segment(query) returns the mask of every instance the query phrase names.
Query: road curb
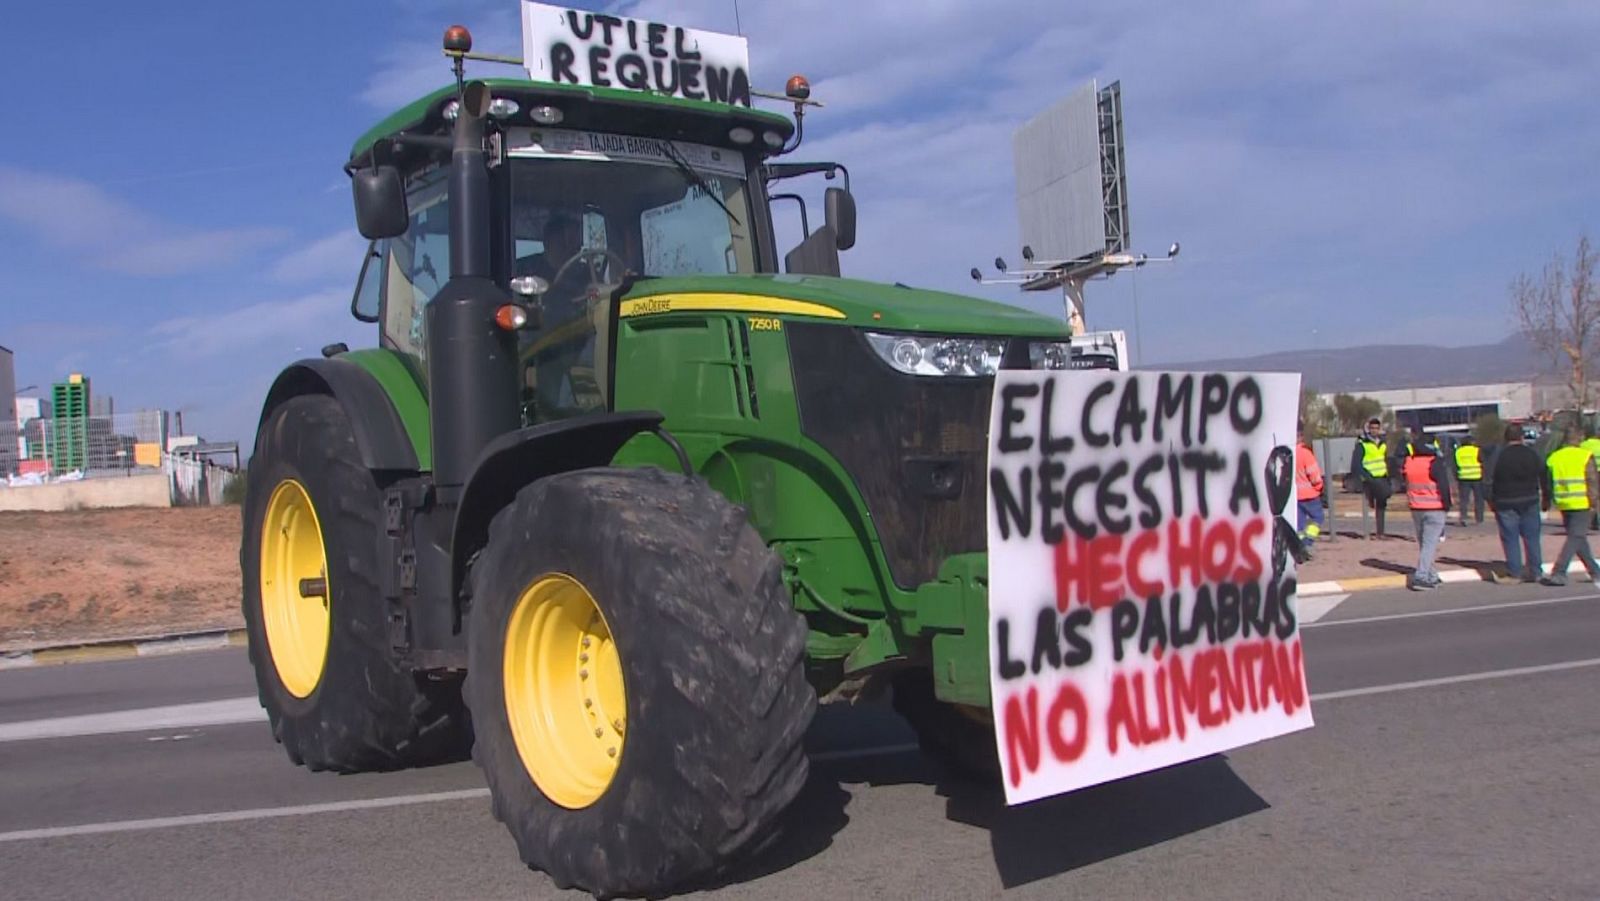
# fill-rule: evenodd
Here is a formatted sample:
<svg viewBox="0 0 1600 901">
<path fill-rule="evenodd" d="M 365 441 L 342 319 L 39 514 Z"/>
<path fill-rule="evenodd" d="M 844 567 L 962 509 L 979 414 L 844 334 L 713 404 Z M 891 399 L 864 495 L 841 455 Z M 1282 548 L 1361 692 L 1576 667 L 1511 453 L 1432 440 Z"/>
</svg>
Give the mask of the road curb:
<svg viewBox="0 0 1600 901">
<path fill-rule="evenodd" d="M 247 642 L 245 629 L 232 629 L 181 633 L 97 642 L 75 643 L 0 652 L 0 670 L 66 663 L 114 660 L 157 656 L 244 646 Z M 1336 594 L 1407 587 L 1408 577 L 1405 573 L 1303 583 L 1297 587 L 1297 597 L 1315 597 Z M 1446 584 L 1469 582 L 1496 582 L 1495 578 L 1475 569 L 1455 568 L 1440 571 L 1441 581 Z M 1551 564 L 1544 564 L 1543 571 L 1549 573 Z"/>
<path fill-rule="evenodd" d="M 22 650 L 0 652 L 0 670 L 66 663 L 114 660 L 149 657 L 241 646 L 246 645 L 246 634 L 243 628 L 182 633 L 36 647 Z"/>
<path fill-rule="evenodd" d="M 1341 593 L 1354 593 L 1362 591 L 1403 588 L 1408 586 L 1409 574 L 1392 574 L 1380 576 L 1358 577 L 1340 580 L 1329 580 L 1305 583 L 1298 586 L 1296 593 L 1298 597 L 1310 597 Z M 1482 569 L 1464 568 L 1451 568 L 1438 571 L 1443 584 L 1473 582 L 1496 583 L 1502 580 Z M 1542 571 L 1548 575 L 1553 566 L 1547 563 L 1542 565 Z"/>
</svg>

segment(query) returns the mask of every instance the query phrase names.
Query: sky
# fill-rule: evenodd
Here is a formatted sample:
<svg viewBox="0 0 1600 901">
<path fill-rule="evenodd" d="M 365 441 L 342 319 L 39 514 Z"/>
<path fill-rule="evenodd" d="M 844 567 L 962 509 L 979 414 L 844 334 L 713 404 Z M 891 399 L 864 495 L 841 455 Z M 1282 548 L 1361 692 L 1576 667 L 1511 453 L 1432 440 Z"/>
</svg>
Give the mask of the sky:
<svg viewBox="0 0 1600 901">
<path fill-rule="evenodd" d="M 1132 247 L 1158 257 L 1176 240 L 1180 258 L 1088 286 L 1089 327 L 1127 329 L 1137 363 L 1173 362 L 1272 351 L 1392 342 L 1464 345 L 1497 341 L 1509 331 L 1508 283 L 1600 229 L 1599 3 L 1546 0 L 1535 14 L 1509 14 L 1501 1 L 1084 3 L 916 1 L 646 1 L 576 5 L 747 36 L 755 86 L 778 92 L 789 74 L 806 73 L 825 107 L 807 116 L 807 143 L 792 159 L 833 159 L 849 166 L 859 211 L 859 244 L 843 257 L 845 275 L 962 292 L 1062 315 L 1061 296 L 972 283 L 968 268 L 1019 255 L 1010 138 L 1022 123 L 1090 79 L 1122 82 Z M 0 148 L 0 344 L 15 350 L 18 386 L 46 385 L 80 371 L 123 412 L 146 407 L 182 411 L 186 428 L 211 440 L 251 441 L 265 390 L 282 366 L 337 341 L 371 347 L 377 334 L 347 313 L 362 253 L 343 166 L 354 138 L 395 108 L 450 79 L 438 40 L 447 24 L 467 24 L 482 51 L 520 52 L 516 0 L 336 0 L 330 3 L 244 4 L 168 0 L 29 5 L 0 13 L 14 39 L 0 60 L 13 124 Z"/>
</svg>

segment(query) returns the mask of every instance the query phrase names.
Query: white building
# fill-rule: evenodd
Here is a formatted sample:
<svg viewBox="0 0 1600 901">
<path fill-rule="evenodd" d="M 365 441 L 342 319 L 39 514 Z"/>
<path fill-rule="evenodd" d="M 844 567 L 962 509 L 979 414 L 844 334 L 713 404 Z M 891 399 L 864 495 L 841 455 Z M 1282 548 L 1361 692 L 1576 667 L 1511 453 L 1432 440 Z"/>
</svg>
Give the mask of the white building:
<svg viewBox="0 0 1600 901">
<path fill-rule="evenodd" d="M 1385 409 L 1394 412 L 1397 426 L 1407 430 L 1419 427 L 1430 432 L 1464 431 L 1471 428 L 1482 415 L 1494 415 L 1504 420 L 1522 419 L 1532 416 L 1540 407 L 1536 404 L 1540 393 L 1533 381 L 1347 392 L 1377 400 Z M 1331 404 L 1335 394 L 1322 394 L 1320 398 Z"/>
</svg>

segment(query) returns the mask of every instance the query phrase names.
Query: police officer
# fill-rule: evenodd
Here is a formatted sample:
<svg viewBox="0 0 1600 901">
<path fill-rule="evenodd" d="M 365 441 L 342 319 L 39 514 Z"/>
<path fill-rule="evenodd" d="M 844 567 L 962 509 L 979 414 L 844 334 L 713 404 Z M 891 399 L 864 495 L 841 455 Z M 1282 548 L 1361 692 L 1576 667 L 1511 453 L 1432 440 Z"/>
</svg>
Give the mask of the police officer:
<svg viewBox="0 0 1600 901">
<path fill-rule="evenodd" d="M 1593 511 L 1600 507 L 1600 481 L 1593 456 L 1581 446 L 1579 430 L 1571 429 L 1565 433 L 1563 446 L 1551 453 L 1546 462 L 1551 477 L 1553 501 L 1563 520 L 1566 538 L 1549 576 L 1540 577 L 1541 585 L 1565 586 L 1567 582 L 1566 572 L 1575 554 L 1584 563 L 1596 588 L 1600 590 L 1600 568 L 1588 543 L 1588 532 Z"/>
<path fill-rule="evenodd" d="M 1366 422 L 1365 431 L 1358 437 L 1356 446 L 1352 455 L 1351 474 L 1361 480 L 1367 503 L 1374 510 L 1376 529 L 1376 539 L 1386 538 L 1385 528 L 1387 504 L 1392 492 L 1389 473 L 1390 462 L 1381 422 L 1376 416 Z"/>
<path fill-rule="evenodd" d="M 1480 449 L 1470 435 L 1461 439 L 1454 455 L 1456 477 L 1460 494 L 1460 525 L 1467 525 L 1468 508 L 1471 503 L 1477 525 L 1483 523 L 1485 500 L 1482 484 L 1483 468 Z"/>
</svg>

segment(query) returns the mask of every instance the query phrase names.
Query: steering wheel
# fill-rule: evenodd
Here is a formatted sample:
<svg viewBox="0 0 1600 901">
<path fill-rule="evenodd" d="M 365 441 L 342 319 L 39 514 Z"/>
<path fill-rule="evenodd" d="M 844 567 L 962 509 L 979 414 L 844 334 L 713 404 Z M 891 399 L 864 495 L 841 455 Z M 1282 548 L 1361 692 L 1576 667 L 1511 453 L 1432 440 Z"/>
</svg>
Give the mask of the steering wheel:
<svg viewBox="0 0 1600 901">
<path fill-rule="evenodd" d="M 586 249 L 578 252 L 560 266 L 550 280 L 552 287 L 558 283 L 573 265 L 581 262 L 588 267 L 589 281 L 589 291 L 586 306 L 591 312 L 596 304 L 609 298 L 621 283 L 621 274 L 627 271 L 627 264 L 610 249 Z M 610 276 L 616 276 L 618 281 L 607 281 Z"/>
</svg>

